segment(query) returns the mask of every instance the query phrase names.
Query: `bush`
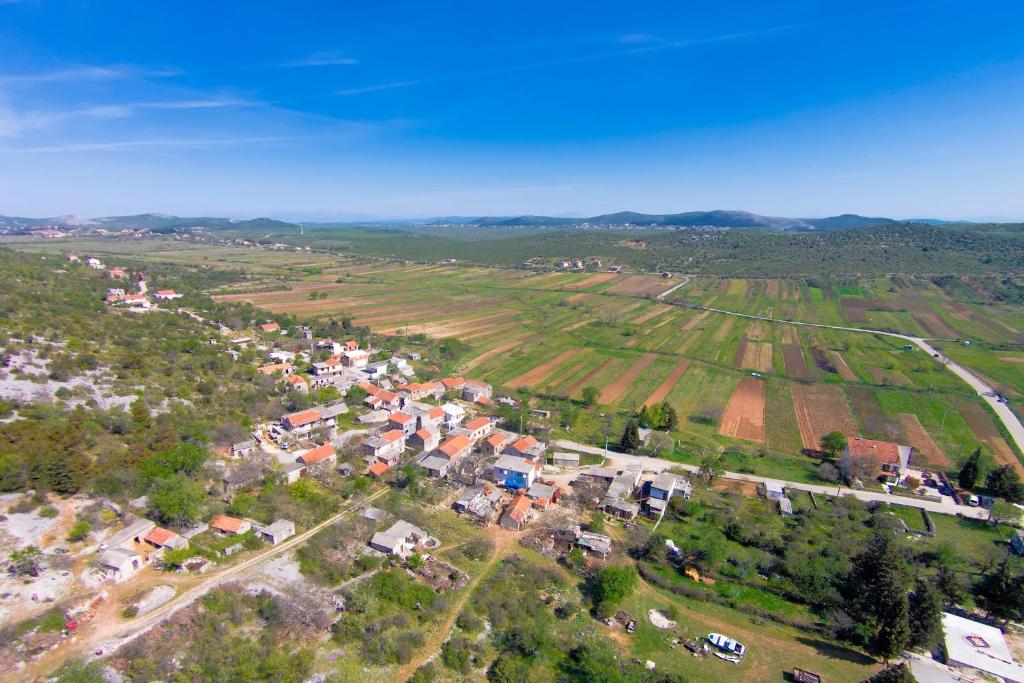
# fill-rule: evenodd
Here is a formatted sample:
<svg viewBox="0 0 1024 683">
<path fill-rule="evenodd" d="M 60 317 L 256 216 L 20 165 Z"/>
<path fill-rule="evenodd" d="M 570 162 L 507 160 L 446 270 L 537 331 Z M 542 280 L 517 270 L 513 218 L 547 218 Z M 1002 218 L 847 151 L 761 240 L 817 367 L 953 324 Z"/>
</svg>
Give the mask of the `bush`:
<svg viewBox="0 0 1024 683">
<path fill-rule="evenodd" d="M 75 542 L 83 540 L 88 536 L 91 531 L 91 525 L 87 520 L 81 519 L 74 523 L 68 533 L 67 538 L 68 541 Z"/>
<path fill-rule="evenodd" d="M 55 518 L 59 515 L 59 511 L 52 506 L 48 505 L 39 509 L 37 514 L 41 517 L 49 519 Z"/>
</svg>

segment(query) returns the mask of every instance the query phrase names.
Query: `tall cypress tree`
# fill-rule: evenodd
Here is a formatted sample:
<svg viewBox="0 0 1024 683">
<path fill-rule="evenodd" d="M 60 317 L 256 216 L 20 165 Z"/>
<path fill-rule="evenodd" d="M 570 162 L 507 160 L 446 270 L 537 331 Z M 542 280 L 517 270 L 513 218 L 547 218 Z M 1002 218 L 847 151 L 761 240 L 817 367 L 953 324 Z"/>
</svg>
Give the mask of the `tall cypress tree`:
<svg viewBox="0 0 1024 683">
<path fill-rule="evenodd" d="M 634 453 L 640 448 L 640 440 L 638 426 L 635 420 L 630 420 L 627 424 L 620 441 L 620 445 L 623 450 L 628 453 Z"/>
<path fill-rule="evenodd" d="M 909 624 L 910 628 L 909 643 L 911 647 L 930 649 L 936 644 L 941 636 L 941 623 L 942 601 L 941 594 L 930 582 L 919 579 L 916 583 L 909 604 Z"/>
<path fill-rule="evenodd" d="M 960 487 L 966 490 L 971 490 L 976 484 L 980 473 L 979 464 L 981 450 L 978 446 L 965 463 L 959 473 L 958 480 Z"/>
</svg>

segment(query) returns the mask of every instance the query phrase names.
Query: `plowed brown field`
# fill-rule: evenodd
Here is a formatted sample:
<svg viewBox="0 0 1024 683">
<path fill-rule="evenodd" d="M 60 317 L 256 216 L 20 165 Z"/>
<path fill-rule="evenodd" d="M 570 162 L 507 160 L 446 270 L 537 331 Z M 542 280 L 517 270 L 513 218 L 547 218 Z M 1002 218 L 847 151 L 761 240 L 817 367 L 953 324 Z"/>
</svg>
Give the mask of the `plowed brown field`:
<svg viewBox="0 0 1024 683">
<path fill-rule="evenodd" d="M 763 442 L 765 437 L 765 390 L 763 380 L 751 377 L 743 377 L 726 406 L 722 419 L 719 431 L 723 435 L 755 441 Z"/>
<path fill-rule="evenodd" d="M 957 408 L 976 436 L 992 450 L 996 460 L 1001 465 L 1010 464 L 1022 474 L 1024 474 L 1024 467 L 1006 442 L 993 422 L 989 414 L 977 403 L 973 401 L 958 401 Z"/>
<path fill-rule="evenodd" d="M 914 447 L 914 453 L 921 457 L 912 459 L 914 465 L 922 465 L 921 459 L 928 465 L 936 468 L 947 469 L 951 467 L 952 463 L 941 448 L 924 429 L 916 415 L 903 413 L 899 415 L 899 422 L 908 445 Z"/>
<path fill-rule="evenodd" d="M 786 375 L 799 379 L 807 379 L 810 375 L 802 351 L 801 347 L 783 344 L 783 356 Z"/>
<path fill-rule="evenodd" d="M 850 437 L 858 435 L 858 427 L 850 411 L 844 395 L 839 387 L 820 384 L 809 385 L 791 382 L 790 386 L 793 397 L 795 410 L 804 448 L 816 450 L 820 448 L 821 437 L 833 431 L 838 431 Z"/>
<path fill-rule="evenodd" d="M 857 381 L 857 376 L 849 366 L 838 351 L 830 350 L 828 353 L 836 369 L 841 376 L 848 381 Z"/>
</svg>

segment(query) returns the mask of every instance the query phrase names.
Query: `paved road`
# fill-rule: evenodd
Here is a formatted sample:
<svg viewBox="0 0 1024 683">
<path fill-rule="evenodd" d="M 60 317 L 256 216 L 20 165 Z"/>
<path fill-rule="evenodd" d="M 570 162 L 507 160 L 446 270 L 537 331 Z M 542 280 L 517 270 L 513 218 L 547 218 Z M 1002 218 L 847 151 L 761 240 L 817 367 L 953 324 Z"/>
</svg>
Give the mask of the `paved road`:
<svg viewBox="0 0 1024 683">
<path fill-rule="evenodd" d="M 865 501 L 879 501 L 913 507 L 940 514 L 959 515 L 969 518 L 986 520 L 990 517 L 987 509 L 944 502 L 930 501 L 873 491 L 856 490 L 847 488 L 838 489 L 832 485 L 828 486 L 781 480 L 768 477 L 731 472 L 723 472 L 721 476 L 726 479 L 751 482 L 761 484 L 768 482 L 778 482 L 788 489 L 806 491 L 829 496 L 850 495 Z M 558 447 L 607 457 L 612 467 L 620 469 L 631 463 L 639 463 L 645 471 L 659 472 L 671 468 L 676 468 L 695 473 L 699 468 L 695 466 L 652 457 L 633 455 L 586 445 L 567 440 L 557 440 L 553 443 Z"/>
<path fill-rule="evenodd" d="M 1003 424 L 1020 451 L 1024 453 L 1024 425 L 1008 406 L 997 399 L 995 390 L 978 377 L 962 366 L 942 354 L 928 343 L 926 339 L 899 333 L 868 329 L 770 318 L 709 307 L 687 304 L 679 304 L 690 308 L 740 317 L 778 323 L 882 335 L 897 338 L 911 343 L 922 349 L 969 385 L 984 401 L 990 405 Z"/>
</svg>

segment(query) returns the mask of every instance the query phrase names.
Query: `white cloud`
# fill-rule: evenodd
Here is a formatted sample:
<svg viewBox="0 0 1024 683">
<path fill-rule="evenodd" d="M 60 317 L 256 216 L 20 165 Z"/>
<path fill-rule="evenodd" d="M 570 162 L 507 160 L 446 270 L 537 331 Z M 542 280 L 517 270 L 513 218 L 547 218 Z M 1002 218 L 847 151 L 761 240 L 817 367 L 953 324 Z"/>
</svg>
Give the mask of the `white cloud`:
<svg viewBox="0 0 1024 683">
<path fill-rule="evenodd" d="M 359 64 L 359 60 L 354 58 L 349 57 L 338 51 L 325 51 L 315 53 L 301 59 L 283 63 L 281 66 L 287 68 L 315 67 L 328 66 L 346 66 Z"/>
<path fill-rule="evenodd" d="M 187 138 L 164 138 L 101 142 L 90 142 L 58 144 L 29 147 L 20 147 L 0 148 L 0 152 L 5 154 L 61 152 L 95 152 L 161 148 L 165 149 L 184 148 L 202 148 L 264 144 L 302 140 L 305 136 L 266 136 L 262 137 L 208 138 L 191 139 Z"/>
<path fill-rule="evenodd" d="M 392 82 L 337 91 L 335 94 L 341 96 L 350 96 L 379 91 L 395 89 L 414 86 L 420 84 L 422 81 L 410 80 L 406 81 Z"/>
</svg>

